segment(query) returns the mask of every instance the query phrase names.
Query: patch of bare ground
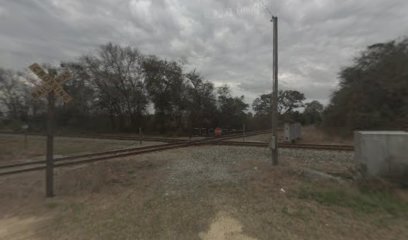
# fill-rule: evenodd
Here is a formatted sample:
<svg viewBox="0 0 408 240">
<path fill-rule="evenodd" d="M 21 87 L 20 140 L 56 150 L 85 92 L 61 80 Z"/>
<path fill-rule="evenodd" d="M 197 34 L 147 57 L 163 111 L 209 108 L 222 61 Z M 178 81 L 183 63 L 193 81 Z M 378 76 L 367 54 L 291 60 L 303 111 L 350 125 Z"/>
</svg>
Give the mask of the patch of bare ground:
<svg viewBox="0 0 408 240">
<path fill-rule="evenodd" d="M 301 175 L 301 169 L 305 167 L 326 171 L 336 169 L 341 172 L 346 171 L 351 164 L 352 155 L 346 153 L 334 155 L 320 151 L 281 150 L 281 164 L 275 167 L 270 164 L 268 149 L 215 146 L 204 146 L 154 153 L 71 168 L 58 169 L 56 173 L 56 198 L 47 200 L 43 199 L 43 172 L 24 174 L 0 179 L 0 227 L 0 239 L 204 239 L 350 239 L 408 239 L 408 215 L 405 211 L 406 201 L 383 198 L 370 198 L 371 195 L 363 195 L 354 182 L 338 183 L 325 181 L 311 181 Z M 381 208 L 382 202 L 390 208 Z"/>
</svg>

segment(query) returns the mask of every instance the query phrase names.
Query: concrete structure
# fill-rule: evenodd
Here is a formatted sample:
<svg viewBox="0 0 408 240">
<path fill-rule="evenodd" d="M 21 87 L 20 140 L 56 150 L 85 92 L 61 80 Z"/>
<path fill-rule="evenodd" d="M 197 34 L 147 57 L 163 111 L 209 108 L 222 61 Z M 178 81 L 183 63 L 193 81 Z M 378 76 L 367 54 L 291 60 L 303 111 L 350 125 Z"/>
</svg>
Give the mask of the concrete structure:
<svg viewBox="0 0 408 240">
<path fill-rule="evenodd" d="M 356 131 L 354 134 L 354 141 L 355 153 L 354 157 L 357 163 L 361 166 L 364 175 L 369 176 L 405 177 L 408 177 L 408 132 L 400 131 Z"/>
<path fill-rule="evenodd" d="M 293 142 L 301 138 L 301 124 L 299 123 L 285 123 L 284 126 L 284 141 L 287 142 Z"/>
</svg>

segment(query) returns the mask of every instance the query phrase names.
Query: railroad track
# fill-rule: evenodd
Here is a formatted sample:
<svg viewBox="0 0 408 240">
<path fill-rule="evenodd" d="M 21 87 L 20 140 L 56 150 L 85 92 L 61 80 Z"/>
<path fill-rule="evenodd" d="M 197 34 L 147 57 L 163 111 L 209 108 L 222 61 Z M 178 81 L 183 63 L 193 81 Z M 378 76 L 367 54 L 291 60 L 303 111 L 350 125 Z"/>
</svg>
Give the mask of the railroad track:
<svg viewBox="0 0 408 240">
<path fill-rule="evenodd" d="M 144 136 L 140 138 L 139 136 L 120 135 L 102 134 L 94 134 L 96 135 L 90 134 L 92 135 L 58 135 L 55 137 L 74 138 L 97 139 L 119 140 L 134 141 L 150 141 L 170 143 L 178 143 L 191 141 L 188 139 L 184 139 L 167 137 L 158 137 Z M 16 132 L 8 132 L 0 131 L 0 134 L 20 135 L 24 135 L 24 133 Z M 227 137 L 230 136 L 236 136 L 233 138 L 237 138 L 242 136 L 242 132 L 240 133 L 224 135 L 222 135 Z M 29 133 L 26 135 L 31 136 L 41 136 L 45 137 L 45 135 L 41 133 Z M 202 137 L 205 139 L 214 139 L 214 137 Z M 268 134 L 268 131 L 264 132 Z M 248 134 L 245 135 L 248 136 Z M 249 134 L 251 133 L 250 131 Z"/>
<path fill-rule="evenodd" d="M 155 137 L 143 136 L 141 140 L 139 136 L 115 135 L 105 134 L 96 134 L 94 135 L 57 135 L 56 137 L 77 138 L 99 139 L 123 140 L 134 141 L 139 141 L 139 140 L 147 141 L 168 142 L 166 143 L 185 142 L 189 140 L 173 138 Z M 20 135 L 24 135 L 24 133 L 16 132 L 8 132 L 0 131 L 0 134 Z M 31 136 L 41 136 L 45 137 L 45 135 L 41 133 L 29 133 L 26 135 Z"/>
<path fill-rule="evenodd" d="M 54 159 L 54 168 L 83 164 L 112 159 L 125 157 L 142 154 L 178 148 L 189 147 L 189 146 L 210 144 L 242 136 L 241 134 L 236 134 L 223 137 L 189 141 L 184 139 L 180 142 L 176 142 L 152 146 L 125 149 L 94 153 L 63 157 Z M 0 165 L 0 176 L 12 175 L 27 172 L 42 170 L 46 169 L 46 163 L 45 159 L 40 161 L 22 162 L 6 165 Z M 258 131 L 250 132 L 245 136 L 250 136 L 267 133 L 271 131 L 267 130 L 265 131 Z"/>
<path fill-rule="evenodd" d="M 80 136 L 82 137 L 71 136 L 74 138 L 83 138 L 102 139 L 117 140 L 136 141 L 141 141 L 139 140 L 146 141 L 154 141 L 158 142 L 175 143 L 185 142 L 189 140 L 173 138 L 153 137 L 142 137 L 142 138 L 135 136 L 131 136 L 111 135 L 96 135 L 94 136 Z"/>
<path fill-rule="evenodd" d="M 282 143 L 278 143 L 278 147 L 283 148 L 307 149 L 320 150 L 324 150 L 345 151 L 354 151 L 354 147 L 350 145 L 333 145 L 311 144 L 300 144 Z M 218 145 L 233 146 L 239 146 L 258 147 L 268 147 L 269 145 L 268 143 L 262 142 L 248 142 L 228 141 L 220 141 L 218 142 L 214 143 Z"/>
</svg>

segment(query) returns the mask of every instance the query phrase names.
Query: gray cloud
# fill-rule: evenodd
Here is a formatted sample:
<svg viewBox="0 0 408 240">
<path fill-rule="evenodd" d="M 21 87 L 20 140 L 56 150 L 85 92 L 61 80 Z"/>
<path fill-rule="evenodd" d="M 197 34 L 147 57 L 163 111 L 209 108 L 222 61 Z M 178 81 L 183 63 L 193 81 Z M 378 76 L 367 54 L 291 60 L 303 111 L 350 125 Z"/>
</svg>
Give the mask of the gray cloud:
<svg viewBox="0 0 408 240">
<path fill-rule="evenodd" d="M 260 0 L 256 1 L 236 0 L 221 1 L 161 0 L 150 1 L 146 0 L 91 0 L 87 1 L 73 0 L 16 0 L 12 1 L 0 0 L 0 67 L 22 69 L 34 61 L 41 62 L 57 63 L 63 60 L 74 60 L 82 54 L 90 53 L 99 45 L 110 41 L 139 48 L 144 54 L 154 54 L 171 59 L 180 59 L 187 60 L 189 69 L 197 68 L 209 80 L 218 85 L 226 83 L 231 85 L 235 94 L 245 95 L 249 104 L 258 95 L 271 91 L 272 40 L 270 17 L 264 6 L 279 17 L 279 69 L 280 87 L 284 89 L 295 89 L 305 93 L 308 98 L 327 102 L 331 92 L 337 87 L 337 74 L 342 67 L 351 63 L 353 57 L 366 46 L 373 43 L 391 40 L 408 34 L 408 14 L 408 2 L 404 0 L 346 0 L 342 1 L 326 0 L 304 1 L 300 0 L 272 1 Z"/>
</svg>

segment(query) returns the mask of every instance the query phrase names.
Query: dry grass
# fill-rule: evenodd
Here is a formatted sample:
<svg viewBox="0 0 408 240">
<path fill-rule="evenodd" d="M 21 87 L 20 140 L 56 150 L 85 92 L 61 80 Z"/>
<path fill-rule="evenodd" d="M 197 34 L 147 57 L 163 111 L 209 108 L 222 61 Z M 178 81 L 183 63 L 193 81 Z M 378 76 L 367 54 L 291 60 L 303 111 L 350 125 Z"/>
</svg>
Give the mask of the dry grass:
<svg viewBox="0 0 408 240">
<path fill-rule="evenodd" d="M 324 171 L 334 169 L 345 172 L 351 163 L 349 155 L 337 157 L 335 161 L 330 161 L 330 154 L 321 156 L 329 161 L 325 164 L 313 163 L 314 151 L 301 154 L 287 151 L 281 152 L 282 164 L 278 167 L 271 166 L 267 149 L 212 146 L 205 146 L 149 154 L 72 168 L 59 169 L 56 174 L 56 198 L 47 201 L 43 197 L 43 173 L 31 173 L 0 179 L 0 226 L 7 226 L 6 230 L 0 231 L 0 239 L 20 239 L 24 237 L 31 239 L 252 239 L 408 239 L 408 213 L 404 210 L 408 203 L 394 195 L 384 198 L 374 198 L 361 191 L 354 183 L 339 185 L 333 182 L 310 181 L 299 174 L 300 167 L 308 167 Z M 373 203 L 368 211 L 355 210 L 368 203 Z M 393 207 L 391 212 L 383 207 L 383 203 Z"/>
<path fill-rule="evenodd" d="M 325 132 L 318 128 L 313 126 L 309 126 L 307 127 L 303 127 L 302 130 L 302 140 L 298 142 L 300 143 L 321 144 L 329 144 L 348 145 L 352 145 L 353 141 L 352 137 L 343 137 L 332 134 L 325 133 Z"/>
<path fill-rule="evenodd" d="M 302 128 L 301 132 L 302 136 L 302 139 L 297 141 L 297 143 L 320 144 L 348 145 L 353 145 L 353 138 L 345 138 L 331 134 L 328 134 L 316 127 L 312 126 L 307 126 Z M 263 134 L 247 137 L 245 139 L 246 141 L 265 142 L 270 142 L 272 134 Z M 278 132 L 279 142 L 283 142 L 284 138 L 284 134 L 283 130 Z M 243 137 L 237 138 L 230 141 L 241 141 Z"/>
<path fill-rule="evenodd" d="M 74 138 L 62 137 L 56 137 L 54 143 L 54 151 L 55 155 L 67 155 L 85 153 L 106 151 L 110 150 L 126 148 L 162 144 L 158 142 L 144 142 L 140 146 L 138 141 L 126 141 L 120 140 L 98 139 Z M 27 146 L 25 143 L 24 136 L 20 135 L 4 134 L 0 134 L 0 161 L 1 163 L 39 158 L 45 155 L 46 143 L 46 138 L 41 136 L 28 136 Z"/>
<path fill-rule="evenodd" d="M 260 134 L 253 136 L 245 137 L 245 141 L 247 141 L 252 142 L 250 141 L 257 142 L 268 142 L 271 140 L 272 134 L 270 133 L 266 133 L 268 134 Z M 279 141 L 283 141 L 284 137 L 283 136 L 283 131 L 278 131 Z M 241 141 L 244 139 L 241 137 L 239 138 L 232 139 L 229 141 Z"/>
</svg>

